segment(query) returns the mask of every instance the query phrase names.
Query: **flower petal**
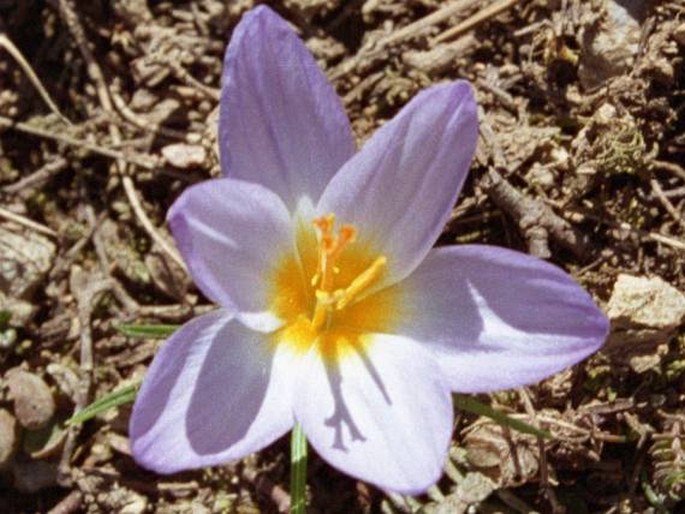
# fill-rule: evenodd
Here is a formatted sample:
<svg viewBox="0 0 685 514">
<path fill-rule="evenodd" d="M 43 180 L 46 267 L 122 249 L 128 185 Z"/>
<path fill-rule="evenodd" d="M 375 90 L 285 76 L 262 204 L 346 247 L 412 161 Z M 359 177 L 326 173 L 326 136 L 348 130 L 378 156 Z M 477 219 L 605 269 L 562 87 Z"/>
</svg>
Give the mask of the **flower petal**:
<svg viewBox="0 0 685 514">
<path fill-rule="evenodd" d="M 280 323 L 268 309 L 269 282 L 266 278 L 283 252 L 294 251 L 291 219 L 285 206 L 277 195 L 260 185 L 231 179 L 217 179 L 200 183 L 185 190 L 169 210 L 168 220 L 174 236 L 196 284 L 207 297 L 226 308 L 237 310 L 242 321 L 257 330 L 271 331 L 278 327 Z"/>
<path fill-rule="evenodd" d="M 367 335 L 370 339 L 364 348 L 335 359 L 323 360 L 315 349 L 309 355 L 295 392 L 295 415 L 312 445 L 325 460 L 342 471 L 384 489 L 407 494 L 420 494 L 437 481 L 441 474 L 451 435 L 453 415 L 451 398 L 432 356 L 413 341 L 406 338 L 384 335 Z"/>
<path fill-rule="evenodd" d="M 581 360 L 597 350 L 603 343 L 608 332 L 608 320 L 595 305 L 590 295 L 567 274 L 557 267 L 528 255 L 501 248 L 477 245 L 465 245 L 434 249 L 412 275 L 396 287 L 406 288 L 406 297 L 411 299 L 397 332 L 422 342 L 435 352 L 438 361 L 453 390 L 461 392 L 486 392 L 535 383 Z"/>
<path fill-rule="evenodd" d="M 349 122 L 337 95 L 305 46 L 285 21 L 267 7 L 261 5 L 246 14 L 236 28 L 226 53 L 220 105 L 219 140 L 222 169 L 227 176 L 259 183 L 276 192 L 293 211 L 300 197 L 306 195 L 316 202 L 332 176 L 355 151 L 355 145 Z"/>
<path fill-rule="evenodd" d="M 357 226 L 360 240 L 365 240 L 388 258 L 388 272 L 385 283 L 391 283 L 408 275 L 423 259 L 439 235 L 465 179 L 475 148 L 477 137 L 477 108 L 470 85 L 463 80 L 452 83 L 435 86 L 421 92 L 392 120 L 379 130 L 357 155 L 347 162 L 325 190 L 317 209 L 322 215 L 333 211 L 341 223 L 350 223 Z"/>
<path fill-rule="evenodd" d="M 129 429 L 133 456 L 140 465 L 160 473 L 172 473 L 182 470 L 221 464 L 241 458 L 268 445 L 288 431 L 294 425 L 291 401 L 292 379 L 296 374 L 284 353 L 271 349 L 264 334 L 247 329 L 224 311 L 219 310 L 194 319 L 181 327 L 162 347 L 149 369 L 135 403 Z"/>
</svg>

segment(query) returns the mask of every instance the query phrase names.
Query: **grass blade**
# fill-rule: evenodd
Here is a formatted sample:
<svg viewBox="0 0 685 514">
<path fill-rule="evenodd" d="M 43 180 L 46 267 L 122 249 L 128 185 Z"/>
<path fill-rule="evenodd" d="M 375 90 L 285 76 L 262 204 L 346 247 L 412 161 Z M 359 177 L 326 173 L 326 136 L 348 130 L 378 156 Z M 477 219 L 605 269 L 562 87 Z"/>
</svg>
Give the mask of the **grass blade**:
<svg viewBox="0 0 685 514">
<path fill-rule="evenodd" d="M 482 403 L 469 396 L 457 394 L 453 395 L 455 404 L 457 408 L 479 415 L 486 416 L 502 426 L 504 426 L 528 434 L 547 439 L 552 439 L 553 437 L 551 433 L 545 430 L 537 428 L 517 419 L 513 418 Z"/>
<path fill-rule="evenodd" d="M 307 441 L 300 425 L 297 422 L 292 431 L 291 438 L 291 481 L 290 485 L 291 505 L 291 514 L 305 514 L 306 510 L 306 484 L 307 462 Z"/>
<path fill-rule="evenodd" d="M 112 408 L 129 403 L 134 401 L 141 383 L 137 382 L 116 390 L 96 400 L 75 414 L 65 422 L 67 426 L 71 426 L 79 424 L 91 419 L 101 413 Z"/>
<path fill-rule="evenodd" d="M 122 324 L 115 327 L 120 333 L 129 337 L 144 338 L 165 338 L 170 336 L 178 329 L 180 325 L 150 324 Z"/>
</svg>

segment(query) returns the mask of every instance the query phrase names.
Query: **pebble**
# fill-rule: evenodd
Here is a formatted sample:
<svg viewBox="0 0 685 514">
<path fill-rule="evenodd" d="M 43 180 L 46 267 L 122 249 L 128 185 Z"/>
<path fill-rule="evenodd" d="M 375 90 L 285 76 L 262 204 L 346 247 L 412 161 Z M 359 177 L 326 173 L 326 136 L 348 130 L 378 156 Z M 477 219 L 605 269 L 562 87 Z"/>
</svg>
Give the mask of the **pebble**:
<svg viewBox="0 0 685 514">
<path fill-rule="evenodd" d="M 204 147 L 200 145 L 194 145 L 183 143 L 175 143 L 166 146 L 161 149 L 162 155 L 168 163 L 178 168 L 184 169 L 201 166 L 207 158 L 207 153 Z"/>
<path fill-rule="evenodd" d="M 9 464 L 10 464 L 18 446 L 18 428 L 17 421 L 11 413 L 4 409 L 0 409 L 0 470 L 7 468 Z"/>
<path fill-rule="evenodd" d="M 5 375 L 5 379 L 10 395 L 14 402 L 14 413 L 21 426 L 30 430 L 35 430 L 45 427 L 55 413 L 55 403 L 52 392 L 49 387 L 41 377 L 30 372 L 17 368 L 8 371 Z"/>
</svg>

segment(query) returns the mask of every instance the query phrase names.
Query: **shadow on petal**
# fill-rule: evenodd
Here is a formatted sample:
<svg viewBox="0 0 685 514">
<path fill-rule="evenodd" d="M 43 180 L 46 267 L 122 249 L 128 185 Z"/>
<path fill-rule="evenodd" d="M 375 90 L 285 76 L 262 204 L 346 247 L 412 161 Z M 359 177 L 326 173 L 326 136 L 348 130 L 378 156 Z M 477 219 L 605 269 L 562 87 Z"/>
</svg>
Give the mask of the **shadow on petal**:
<svg viewBox="0 0 685 514">
<path fill-rule="evenodd" d="M 401 321 L 396 333 L 409 336 L 420 341 L 428 341 L 438 344 L 454 345 L 455 340 L 463 344 L 479 341 L 485 327 L 481 311 L 482 306 L 478 304 L 472 288 L 464 275 L 460 274 L 458 269 L 451 269 L 445 274 L 440 268 L 426 270 L 419 267 L 419 272 L 399 285 L 411 291 L 407 296 L 406 314 Z M 487 346 L 480 346 L 479 349 L 487 350 Z"/>
<path fill-rule="evenodd" d="M 257 344 L 238 344 L 219 334 L 212 344 L 206 356 L 194 387 L 185 421 L 187 436 L 192 449 L 200 455 L 207 455 L 219 453 L 241 442 L 246 436 L 262 408 L 271 378 L 273 353 L 261 350 Z M 255 369 L 255 352 L 262 353 L 259 357 L 260 369 Z M 226 351 L 226 344 L 232 344 L 232 352 Z M 241 388 L 231 388 L 231 384 L 239 384 Z"/>
<path fill-rule="evenodd" d="M 295 413 L 313 447 L 322 458 L 345 472 L 382 488 L 409 494 L 422 493 L 439 478 L 449 444 L 453 415 L 451 397 L 435 360 L 429 351 L 411 339 L 384 334 L 365 334 L 359 337 L 347 333 L 341 338 L 331 338 L 334 342 L 313 350 L 308 356 L 307 370 L 301 378 L 295 401 Z"/>
<path fill-rule="evenodd" d="M 186 324 L 169 339 L 156 357 L 148 372 L 133 410 L 130 427 L 131 448 L 136 461 L 144 467 L 164 474 L 221 464 L 244 457 L 267 446 L 287 432 L 293 426 L 292 399 L 292 383 L 297 369 L 289 354 L 273 348 L 264 334 L 250 330 L 223 311 L 217 311 L 199 317 Z"/>
<path fill-rule="evenodd" d="M 462 392 L 483 392 L 535 383 L 585 358 L 601 346 L 608 331 L 608 320 L 595 305 L 591 297 L 564 271 L 548 263 L 524 254 L 501 248 L 477 245 L 436 248 L 406 281 L 406 287 L 411 291 L 409 313 L 397 329 L 402 333 L 418 340 L 434 351 L 452 390 Z"/>
<path fill-rule="evenodd" d="M 162 346 L 149 369 L 137 398 L 132 419 L 131 433 L 135 436 L 141 436 L 153 428 L 170 406 L 172 390 L 177 397 L 180 391 L 175 390 L 178 383 L 182 382 L 181 387 L 187 387 L 186 378 L 189 368 L 192 369 L 195 361 L 204 359 L 207 344 L 225 329 L 225 325 L 230 322 L 231 316 L 218 310 L 201 317 L 195 318 L 178 329 Z"/>
<path fill-rule="evenodd" d="M 344 428 L 346 427 L 352 442 L 359 441 L 365 441 L 366 439 L 353 419 L 343 397 L 342 388 L 343 377 L 341 373 L 339 360 L 349 354 L 353 353 L 363 358 L 364 353 L 363 344 L 357 335 L 351 339 L 335 334 L 327 334 L 322 338 L 321 345 L 325 355 L 324 364 L 327 379 L 334 406 L 333 414 L 325 420 L 325 425 L 333 429 L 334 433 L 332 448 L 345 452 L 348 451 L 344 439 Z"/>
</svg>

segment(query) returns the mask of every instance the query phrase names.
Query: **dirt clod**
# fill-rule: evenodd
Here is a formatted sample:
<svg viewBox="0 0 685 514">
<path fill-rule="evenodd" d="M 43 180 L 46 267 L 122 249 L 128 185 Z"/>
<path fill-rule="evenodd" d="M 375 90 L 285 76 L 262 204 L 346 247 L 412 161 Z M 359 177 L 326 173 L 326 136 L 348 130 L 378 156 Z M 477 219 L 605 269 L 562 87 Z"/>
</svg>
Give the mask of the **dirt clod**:
<svg viewBox="0 0 685 514">
<path fill-rule="evenodd" d="M 0 409 L 0 472 L 9 466 L 16 451 L 18 446 L 19 436 L 19 428 L 16 420 L 8 410 L 4 409 Z"/>
<path fill-rule="evenodd" d="M 14 406 L 14 413 L 20 425 L 29 430 L 37 430 L 44 427 L 53 417 L 56 407 L 52 392 L 44 380 L 34 373 L 15 368 L 5 373 L 5 381 Z"/>
<path fill-rule="evenodd" d="M 638 277 L 625 274 L 620 274 L 617 279 L 607 307 L 607 313 L 610 319 L 619 327 L 639 326 L 652 329 L 661 334 L 672 333 L 685 319 L 685 295 L 659 277 Z"/>
</svg>

